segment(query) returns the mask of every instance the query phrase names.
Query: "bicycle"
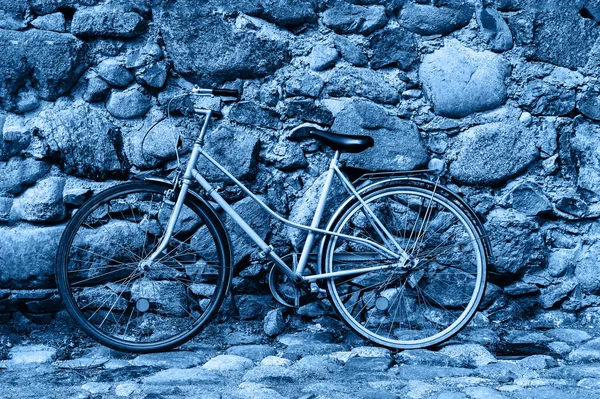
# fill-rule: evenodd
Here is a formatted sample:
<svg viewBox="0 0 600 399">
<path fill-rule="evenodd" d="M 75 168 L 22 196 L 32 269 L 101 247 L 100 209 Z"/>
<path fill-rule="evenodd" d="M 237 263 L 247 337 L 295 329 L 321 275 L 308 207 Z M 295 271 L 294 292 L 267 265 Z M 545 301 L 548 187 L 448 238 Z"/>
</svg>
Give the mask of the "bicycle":
<svg viewBox="0 0 600 399">
<path fill-rule="evenodd" d="M 243 230 L 260 249 L 260 254 L 274 263 L 269 275 L 269 286 L 276 300 L 286 306 L 297 307 L 306 295 L 326 293 L 337 314 L 355 332 L 376 344 L 394 349 L 426 348 L 440 343 L 456 335 L 473 317 L 484 294 L 490 246 L 482 224 L 473 210 L 457 195 L 440 184 L 420 176 L 432 170 L 368 173 L 353 183 L 340 168 L 340 152 L 360 153 L 373 146 L 375 141 L 369 136 L 339 134 L 304 125 L 294 128 L 289 137 L 295 140 L 314 138 L 334 151 L 311 225 L 307 226 L 293 222 L 275 212 L 202 148 L 210 119 L 223 116 L 217 111 L 194 107 L 193 112 L 204 119 L 185 170 L 171 180 L 154 177 L 120 184 L 94 195 L 77 210 L 66 227 L 59 244 L 56 275 L 58 288 L 67 310 L 81 328 L 95 340 L 113 349 L 143 353 L 171 349 L 187 341 L 200 332 L 215 315 L 228 291 L 234 266 L 229 235 L 211 200 Z M 307 232 L 302 252 L 281 257 L 238 214 L 196 168 L 200 156 L 216 167 L 272 217 L 287 225 Z M 320 227 L 334 175 L 350 194 L 335 211 L 325 228 Z M 195 88 L 183 95 L 239 97 L 236 90 Z M 322 236 L 317 253 L 312 252 L 317 236 Z M 318 273 L 306 266 L 315 260 Z"/>
</svg>

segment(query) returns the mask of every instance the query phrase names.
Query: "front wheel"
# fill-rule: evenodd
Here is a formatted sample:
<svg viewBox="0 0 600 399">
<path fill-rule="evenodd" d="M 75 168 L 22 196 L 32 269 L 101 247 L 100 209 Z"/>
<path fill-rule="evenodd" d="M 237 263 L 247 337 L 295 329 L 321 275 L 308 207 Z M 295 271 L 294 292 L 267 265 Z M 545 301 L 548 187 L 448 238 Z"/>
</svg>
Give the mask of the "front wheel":
<svg viewBox="0 0 600 399">
<path fill-rule="evenodd" d="M 191 193 L 187 195 L 171 239 L 163 252 L 151 263 L 144 262 L 159 244 L 165 232 L 174 205 L 165 194 L 173 186 L 166 183 L 141 181 L 122 184 L 108 189 L 93 197 L 76 212 L 64 231 L 59 245 L 56 274 L 58 288 L 66 309 L 83 330 L 99 342 L 114 349 L 135 352 L 154 352 L 172 348 L 190 339 L 207 324 L 218 309 L 226 293 L 231 276 L 231 259 L 227 236 L 222 224 L 212 208 Z"/>
<path fill-rule="evenodd" d="M 365 245 L 335 236 L 327 238 L 322 249 L 322 268 L 325 273 L 387 265 L 387 268 L 356 275 L 327 279 L 327 289 L 333 306 L 344 321 L 360 335 L 380 345 L 395 349 L 413 349 L 429 347 L 441 343 L 458 333 L 472 318 L 484 294 L 486 279 L 486 256 L 483 239 L 472 220 L 456 203 L 442 195 L 434 186 L 430 189 L 403 182 L 376 189 L 363 196 L 364 201 L 386 228 L 399 246 L 408 254 L 411 261 L 408 267 L 401 267 L 395 259 L 375 252 Z M 329 229 L 334 232 L 372 240 L 393 250 L 394 244 L 381 238 L 380 229 L 376 229 L 360 201 L 353 199 L 345 204 L 330 223 Z"/>
</svg>

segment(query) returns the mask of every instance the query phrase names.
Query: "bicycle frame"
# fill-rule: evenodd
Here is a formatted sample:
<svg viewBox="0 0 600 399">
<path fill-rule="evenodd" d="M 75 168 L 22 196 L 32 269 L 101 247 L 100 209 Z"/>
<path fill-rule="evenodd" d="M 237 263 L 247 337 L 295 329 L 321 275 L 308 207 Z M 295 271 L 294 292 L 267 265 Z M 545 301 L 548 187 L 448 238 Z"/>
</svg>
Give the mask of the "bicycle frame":
<svg viewBox="0 0 600 399">
<path fill-rule="evenodd" d="M 261 250 L 261 256 L 269 256 L 280 270 L 297 283 L 306 282 L 312 282 L 322 279 L 361 274 L 377 270 L 381 270 L 394 267 L 402 267 L 408 263 L 409 255 L 404 251 L 366 203 L 346 176 L 339 168 L 339 152 L 336 151 L 328 169 L 322 191 L 310 226 L 293 222 L 276 213 L 265 204 L 241 182 L 203 150 L 202 146 L 212 111 L 203 109 L 195 109 L 195 112 L 204 115 L 205 119 L 199 137 L 195 140 L 190 158 L 182 178 L 181 188 L 164 235 L 158 247 L 145 261 L 152 262 L 166 247 L 171 238 L 188 190 L 194 178 L 205 191 L 207 196 L 211 197 L 256 244 Z M 288 226 L 307 231 L 307 236 L 297 265 L 294 271 L 274 252 L 272 247 L 266 243 L 220 195 L 216 190 L 198 171 L 195 166 L 201 154 L 205 158 L 222 172 L 264 209 L 270 215 Z M 304 276 L 303 272 L 308 262 L 309 256 L 317 234 L 336 236 L 365 245 L 375 251 L 375 256 L 383 255 L 394 258 L 397 262 L 392 264 Z M 339 177 L 347 190 L 362 204 L 365 215 L 370 221 L 383 242 L 395 250 L 370 240 L 329 231 L 318 228 L 322 218 L 334 175 Z"/>
</svg>

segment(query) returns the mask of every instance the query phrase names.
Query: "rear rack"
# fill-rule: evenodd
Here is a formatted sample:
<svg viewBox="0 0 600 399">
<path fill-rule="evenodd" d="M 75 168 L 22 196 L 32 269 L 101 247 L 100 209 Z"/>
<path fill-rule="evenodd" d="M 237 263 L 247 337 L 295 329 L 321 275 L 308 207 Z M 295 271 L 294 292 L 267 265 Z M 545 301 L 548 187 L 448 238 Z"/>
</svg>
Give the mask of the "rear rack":
<svg viewBox="0 0 600 399">
<path fill-rule="evenodd" d="M 370 180 L 379 180 L 391 177 L 407 176 L 412 175 L 422 175 L 430 173 L 434 173 L 437 171 L 434 169 L 420 169 L 422 170 L 399 171 L 376 172 L 363 174 L 357 179 L 352 182 L 356 186 L 360 183 Z"/>
</svg>

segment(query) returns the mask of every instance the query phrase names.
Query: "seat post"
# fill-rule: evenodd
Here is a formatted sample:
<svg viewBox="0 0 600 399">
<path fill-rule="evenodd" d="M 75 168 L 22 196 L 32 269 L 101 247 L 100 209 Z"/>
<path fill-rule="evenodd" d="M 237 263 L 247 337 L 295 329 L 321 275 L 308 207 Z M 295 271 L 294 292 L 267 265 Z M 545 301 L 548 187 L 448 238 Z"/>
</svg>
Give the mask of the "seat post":
<svg viewBox="0 0 600 399">
<path fill-rule="evenodd" d="M 320 197 L 310 227 L 313 228 L 318 228 L 323 214 L 334 175 L 338 162 L 340 153 L 336 150 L 330 163 Z M 296 268 L 296 273 L 302 275 L 304 269 L 307 263 L 316 235 L 314 231 L 309 231 L 306 238 L 301 255 L 301 256 Z"/>
</svg>

